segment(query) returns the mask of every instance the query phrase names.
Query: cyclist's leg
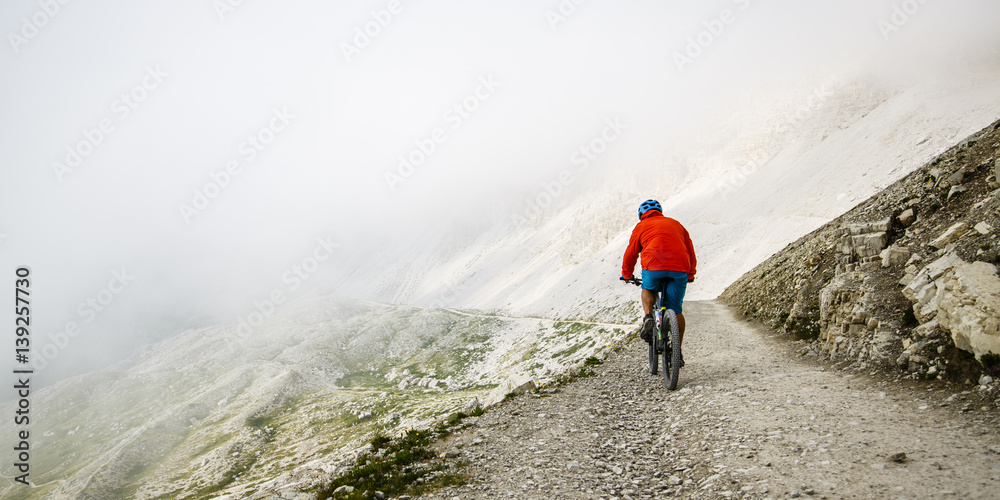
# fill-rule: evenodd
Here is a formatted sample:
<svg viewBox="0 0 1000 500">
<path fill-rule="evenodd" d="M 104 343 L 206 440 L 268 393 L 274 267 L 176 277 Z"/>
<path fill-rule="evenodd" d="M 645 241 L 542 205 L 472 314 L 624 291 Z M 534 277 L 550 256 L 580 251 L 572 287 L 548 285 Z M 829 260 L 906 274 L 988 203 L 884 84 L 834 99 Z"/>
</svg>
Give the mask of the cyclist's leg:
<svg viewBox="0 0 1000 500">
<path fill-rule="evenodd" d="M 645 315 L 651 315 L 656 306 L 656 303 L 660 281 L 659 272 L 642 270 L 642 285 L 641 300 Z"/>
<path fill-rule="evenodd" d="M 685 295 L 688 276 L 683 272 L 670 271 L 667 278 L 671 279 L 667 285 L 667 293 L 665 298 L 668 308 L 673 310 L 676 314 L 678 323 L 681 345 L 683 344 L 683 339 L 686 326 L 682 308 L 684 295 Z"/>
<path fill-rule="evenodd" d="M 655 306 L 657 296 L 656 292 L 647 289 L 643 289 L 641 293 L 641 300 L 645 315 L 651 314 Z"/>
</svg>

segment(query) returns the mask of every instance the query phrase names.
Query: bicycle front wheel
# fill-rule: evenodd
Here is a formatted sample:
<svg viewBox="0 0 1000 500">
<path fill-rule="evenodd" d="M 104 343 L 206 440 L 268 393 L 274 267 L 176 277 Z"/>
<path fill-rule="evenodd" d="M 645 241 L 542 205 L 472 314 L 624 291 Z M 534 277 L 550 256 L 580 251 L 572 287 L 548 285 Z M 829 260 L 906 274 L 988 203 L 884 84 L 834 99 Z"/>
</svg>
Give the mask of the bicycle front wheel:
<svg viewBox="0 0 1000 500">
<path fill-rule="evenodd" d="M 673 310 L 668 309 L 664 318 L 664 323 L 669 324 L 669 334 L 664 340 L 668 342 L 666 348 L 663 349 L 663 373 L 665 386 L 669 390 L 675 390 L 678 384 L 679 372 L 681 360 L 680 335 L 679 328 L 676 316 Z"/>
</svg>

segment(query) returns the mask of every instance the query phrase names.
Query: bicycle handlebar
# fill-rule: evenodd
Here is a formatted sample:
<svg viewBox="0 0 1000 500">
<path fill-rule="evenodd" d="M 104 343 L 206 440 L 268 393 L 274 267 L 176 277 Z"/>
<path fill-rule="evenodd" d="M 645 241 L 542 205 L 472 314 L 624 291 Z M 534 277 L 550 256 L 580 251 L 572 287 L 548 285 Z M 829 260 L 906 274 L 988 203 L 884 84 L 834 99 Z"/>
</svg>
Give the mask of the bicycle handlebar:
<svg viewBox="0 0 1000 500">
<path fill-rule="evenodd" d="M 623 282 L 627 283 L 632 284 L 636 286 L 641 286 L 642 284 L 642 280 L 638 278 L 626 279 L 622 277 L 618 278 Z M 687 282 L 690 283 L 694 281 L 694 279 L 693 278 L 689 278 Z"/>
</svg>

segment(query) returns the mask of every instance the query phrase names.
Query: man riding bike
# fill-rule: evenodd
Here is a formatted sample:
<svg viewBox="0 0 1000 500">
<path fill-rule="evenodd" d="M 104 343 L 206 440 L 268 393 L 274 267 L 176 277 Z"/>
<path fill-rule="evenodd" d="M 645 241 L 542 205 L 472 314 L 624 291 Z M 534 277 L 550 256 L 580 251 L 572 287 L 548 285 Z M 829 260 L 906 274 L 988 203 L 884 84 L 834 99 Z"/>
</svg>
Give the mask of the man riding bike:
<svg viewBox="0 0 1000 500">
<path fill-rule="evenodd" d="M 656 302 L 657 292 L 661 287 L 663 280 L 668 280 L 665 304 L 676 313 L 681 343 L 683 339 L 685 328 L 685 321 L 682 311 L 682 304 L 688 282 L 694 281 L 696 272 L 696 258 L 692 242 L 686 229 L 677 221 L 662 214 L 662 208 L 659 202 L 651 199 L 644 202 L 639 207 L 638 214 L 640 221 L 635 227 L 624 255 L 621 280 L 634 280 L 633 274 L 637 258 L 642 253 L 642 285 L 641 300 L 645 314 L 640 335 L 646 342 L 650 342 L 652 338 L 651 334 L 655 327 L 655 320 L 652 313 Z"/>
</svg>

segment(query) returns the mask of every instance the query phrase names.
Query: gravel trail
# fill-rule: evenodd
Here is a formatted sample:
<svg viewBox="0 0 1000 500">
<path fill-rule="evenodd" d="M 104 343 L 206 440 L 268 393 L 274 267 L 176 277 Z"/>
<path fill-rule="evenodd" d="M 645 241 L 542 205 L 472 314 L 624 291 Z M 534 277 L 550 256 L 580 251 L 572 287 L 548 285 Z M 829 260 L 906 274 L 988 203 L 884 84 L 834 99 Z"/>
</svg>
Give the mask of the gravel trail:
<svg viewBox="0 0 1000 500">
<path fill-rule="evenodd" d="M 596 375 L 559 387 L 521 396 L 489 410 L 469 427 L 437 445 L 471 464 L 463 470 L 472 478 L 470 484 L 440 490 L 423 498 L 617 498 L 621 499 L 658 498 L 1000 498 L 1000 441 L 995 408 L 982 406 L 979 386 L 904 384 L 837 370 L 794 354 L 795 344 L 770 338 L 771 334 L 736 318 L 726 306 L 717 302 L 688 302 L 685 306 L 689 327 L 679 389 L 671 393 L 663 387 L 662 377 L 649 375 L 645 344 L 636 338 L 595 369 Z"/>
</svg>

